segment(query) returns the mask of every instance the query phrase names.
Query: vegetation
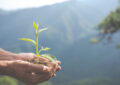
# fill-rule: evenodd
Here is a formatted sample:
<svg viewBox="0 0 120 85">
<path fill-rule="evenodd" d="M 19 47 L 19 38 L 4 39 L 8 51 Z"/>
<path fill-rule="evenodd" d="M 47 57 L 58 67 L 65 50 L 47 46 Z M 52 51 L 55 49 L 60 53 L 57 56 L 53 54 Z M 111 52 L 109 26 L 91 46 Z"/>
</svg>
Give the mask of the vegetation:
<svg viewBox="0 0 120 85">
<path fill-rule="evenodd" d="M 108 78 L 102 77 L 104 78 L 90 78 L 80 79 L 74 80 L 74 79 L 68 82 L 67 82 L 60 84 L 58 83 L 57 85 L 115 85 L 120 85 L 120 80 Z M 12 78 L 5 76 L 3 77 L 1 77 L 0 80 L 0 85 L 25 85 L 21 83 L 18 84 L 16 80 Z M 37 84 L 40 85 L 56 85 L 56 84 L 51 83 L 51 82 L 48 81 L 43 83 Z"/>
<path fill-rule="evenodd" d="M 37 85 L 54 85 L 50 82 L 45 82 L 43 83 Z"/>
<path fill-rule="evenodd" d="M 108 78 L 86 78 L 88 79 L 78 80 L 74 80 L 70 82 L 67 84 L 65 85 L 119 85 L 120 83 L 120 81 L 118 80 L 116 80 Z"/>
<path fill-rule="evenodd" d="M 100 41 L 96 38 L 91 38 L 90 41 L 91 43 L 96 44 Z"/>
<path fill-rule="evenodd" d="M 6 76 L 2 77 L 0 77 L 0 85 L 18 85 L 16 80 Z"/>
<path fill-rule="evenodd" d="M 99 29 L 102 36 L 108 36 L 108 40 L 111 36 L 111 34 L 113 34 L 119 31 L 120 29 L 120 8 L 119 6 L 116 10 L 111 12 L 99 25 L 98 28 Z"/>
<path fill-rule="evenodd" d="M 118 49 L 120 49 L 120 42 L 117 46 Z"/>
<path fill-rule="evenodd" d="M 8 12 L 8 14 L 0 15 L 0 47 L 13 52 L 35 52 L 35 48 L 29 43 L 24 43 L 19 41 L 18 42 L 16 38 L 25 37 L 29 37 L 34 38 L 33 36 L 34 32 L 31 24 L 33 20 L 40 22 L 43 26 L 41 26 L 42 29 L 45 25 L 51 29 L 43 33 L 39 37 L 39 45 L 44 47 L 48 46 L 53 49 L 48 52 L 56 56 L 63 56 L 58 58 L 62 61 L 62 71 L 58 72 L 56 78 L 51 78 L 52 85 L 81 85 L 85 85 L 89 83 L 94 85 L 94 84 L 98 85 L 104 82 L 103 85 L 117 85 L 116 82 L 120 85 L 119 81 L 120 79 L 120 61 L 119 51 L 117 51 L 114 48 L 116 44 L 114 42 L 109 45 L 105 45 L 105 46 L 100 44 L 96 45 L 92 45 L 88 42 L 90 38 L 95 36 L 96 34 L 92 28 L 93 27 L 102 19 L 106 16 L 108 12 L 117 6 L 115 3 L 118 0 L 109 0 L 109 2 L 106 0 L 84 0 L 90 2 L 91 4 L 84 2 L 86 3 L 79 2 L 79 0 L 74 1 L 74 0 L 66 2 L 65 2 L 58 4 L 53 5 L 40 8 L 34 8 L 23 10 L 16 11 L 12 12 Z M 109 80 L 105 80 L 107 79 L 103 77 L 109 77 L 111 79 Z M 117 36 L 114 40 L 118 40 L 119 39 L 115 39 L 120 36 Z M 96 77 L 102 77 L 104 78 L 102 79 Z M 23 84 L 18 84 L 21 85 Z"/>
<path fill-rule="evenodd" d="M 47 51 L 51 49 L 47 47 L 45 48 L 41 47 L 40 51 L 39 49 L 38 51 L 38 37 L 40 33 L 48 29 L 46 28 L 45 28 L 38 30 L 38 28 L 39 24 L 37 22 L 37 25 L 34 21 L 33 25 L 35 30 L 36 36 L 36 41 L 35 41 L 31 39 L 26 38 L 22 38 L 19 40 L 22 40 L 33 43 L 35 45 L 36 49 L 36 53 L 37 59 L 34 60 L 37 62 L 42 62 L 40 61 L 39 60 L 40 55 L 42 57 L 44 57 L 54 62 L 58 61 L 57 60 L 56 57 L 52 56 L 54 55 L 46 54 L 40 54 L 42 50 L 43 51 Z"/>
</svg>

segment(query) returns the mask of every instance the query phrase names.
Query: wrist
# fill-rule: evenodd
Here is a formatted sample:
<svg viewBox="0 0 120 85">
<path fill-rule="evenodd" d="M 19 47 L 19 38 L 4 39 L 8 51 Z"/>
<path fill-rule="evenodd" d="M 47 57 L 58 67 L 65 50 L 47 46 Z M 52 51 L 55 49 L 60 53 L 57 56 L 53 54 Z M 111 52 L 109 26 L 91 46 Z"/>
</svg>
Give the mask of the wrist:
<svg viewBox="0 0 120 85">
<path fill-rule="evenodd" d="M 7 75 L 8 62 L 9 61 L 0 61 L 0 75 Z"/>
<path fill-rule="evenodd" d="M 1 61 L 6 60 L 15 60 L 17 58 L 16 54 L 15 54 L 11 52 L 6 51 L 2 49 L 0 49 L 0 60 L 3 60 Z"/>
</svg>

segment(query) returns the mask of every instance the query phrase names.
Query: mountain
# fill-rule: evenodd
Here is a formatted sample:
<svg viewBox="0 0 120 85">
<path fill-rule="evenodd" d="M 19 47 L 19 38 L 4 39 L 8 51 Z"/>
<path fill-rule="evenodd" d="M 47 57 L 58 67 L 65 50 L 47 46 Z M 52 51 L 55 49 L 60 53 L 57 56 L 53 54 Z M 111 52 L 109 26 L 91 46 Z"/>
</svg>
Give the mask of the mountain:
<svg viewBox="0 0 120 85">
<path fill-rule="evenodd" d="M 5 35 L 1 34 L 0 40 L 3 41 L 3 43 L 1 42 L 1 46 L 5 47 L 4 46 L 4 44 L 5 40 L 4 42 L 3 35 L 9 42 L 6 41 L 9 44 L 13 44 L 13 46 L 16 42 L 20 42 L 17 39 L 21 37 L 28 37 L 33 35 L 34 30 L 32 26 L 33 21 L 38 21 L 41 25 L 41 27 L 47 27 L 49 28 L 48 32 L 44 33 L 45 34 L 40 36 L 42 37 L 43 35 L 45 39 L 46 36 L 47 38 L 49 33 L 49 38 L 51 41 L 58 40 L 59 42 L 69 44 L 67 43 L 72 43 L 77 40 L 78 40 L 87 35 L 88 35 L 93 32 L 91 29 L 93 27 L 99 22 L 104 15 L 104 13 L 100 9 L 100 11 L 96 8 L 92 6 L 89 4 L 80 2 L 79 0 L 78 1 L 76 0 L 75 1 L 71 0 L 63 3 L 52 5 L 39 8 L 35 8 L 27 9 L 23 10 L 13 11 L 8 14 L 4 15 L 0 15 L 0 22 L 1 33 L 5 33 L 3 34 Z M 11 35 L 9 38 L 8 35 Z M 110 6 L 108 7 L 111 7 L 111 3 Z M 9 40 L 10 38 L 12 40 Z"/>
<path fill-rule="evenodd" d="M 0 14 L 4 14 L 6 12 L 4 10 L 0 9 Z"/>
<path fill-rule="evenodd" d="M 96 8 L 100 10 L 106 12 L 104 13 L 109 13 L 109 11 L 114 10 L 116 6 L 120 5 L 119 4 L 119 0 L 108 0 L 110 1 L 106 0 L 79 0 L 87 4 L 91 5 Z"/>
<path fill-rule="evenodd" d="M 58 39 L 60 43 L 61 42 L 69 44 L 67 43 L 72 43 L 77 40 L 84 36 L 89 35 L 90 31 L 91 33 L 91 28 L 100 20 L 102 15 L 103 15 L 102 12 L 93 7 L 80 2 L 80 1 L 69 1 L 62 3 L 53 5 L 51 6 L 47 6 L 39 8 L 34 8 L 22 10 L 14 11 L 6 15 L 0 15 L 0 22 L 1 33 L 5 33 L 3 34 L 5 35 L 1 34 L 0 37 L 1 35 L 0 40 L 2 41 L 4 40 L 2 36 L 6 37 L 7 39 L 5 40 L 10 40 L 8 39 L 8 35 L 12 35 L 9 38 L 12 39 L 12 40 L 7 43 L 12 44 L 13 42 L 17 43 L 16 39 L 22 37 L 28 37 L 33 35 L 34 30 L 32 25 L 33 21 L 38 21 L 41 25 L 42 28 L 44 26 L 50 28 L 46 33 L 49 34 L 49 37 L 55 38 L 51 40 L 55 40 Z M 44 37 L 46 35 L 45 33 Z M 53 36 L 55 35 L 56 37 Z M 14 36 L 15 35 L 17 36 Z"/>
<path fill-rule="evenodd" d="M 0 10 L 0 47 L 10 51 L 17 52 L 34 52 L 35 48 L 31 45 L 17 39 L 24 37 L 30 38 L 34 38 L 33 33 L 34 35 L 34 30 L 32 25 L 33 21 L 36 21 L 40 23 L 40 28 L 44 27 L 48 27 L 49 29 L 48 31 L 41 33 L 40 39 L 39 42 L 40 46 L 46 46 L 52 48 L 52 49 L 48 52 L 58 56 L 56 57 L 62 61 L 62 66 L 63 70 L 57 74 L 59 76 L 51 80 L 53 81 L 55 85 L 66 85 L 65 82 L 70 81 L 74 79 L 83 79 L 87 77 L 105 77 L 120 78 L 120 74 L 119 73 L 120 71 L 119 66 L 120 64 L 119 59 L 120 59 L 119 55 L 119 51 L 115 49 L 115 46 L 117 42 L 119 42 L 118 35 L 116 35 L 115 42 L 112 43 L 107 45 L 100 44 L 96 45 L 90 45 L 92 44 L 88 42 L 91 37 L 97 37 L 96 32 L 93 28 L 111 11 L 115 9 L 118 5 L 116 0 L 104 0 L 87 0 L 83 1 L 77 0 L 70 0 L 65 2 L 57 4 L 42 7 L 36 8 L 32 8 L 14 11 L 7 12 L 3 13 Z M 63 57 L 58 57 L 61 56 Z"/>
</svg>

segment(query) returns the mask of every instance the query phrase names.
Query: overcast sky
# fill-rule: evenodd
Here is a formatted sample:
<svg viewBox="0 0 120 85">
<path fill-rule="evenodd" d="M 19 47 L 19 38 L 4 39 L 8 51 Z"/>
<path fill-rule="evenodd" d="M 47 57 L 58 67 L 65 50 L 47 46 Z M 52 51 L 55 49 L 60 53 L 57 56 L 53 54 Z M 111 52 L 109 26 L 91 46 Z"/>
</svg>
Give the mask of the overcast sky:
<svg viewBox="0 0 120 85">
<path fill-rule="evenodd" d="M 4 9 L 5 10 L 13 10 L 26 8 L 37 7 L 47 5 L 53 4 L 65 1 L 68 1 L 66 0 L 0 0 L 0 8 Z"/>
</svg>

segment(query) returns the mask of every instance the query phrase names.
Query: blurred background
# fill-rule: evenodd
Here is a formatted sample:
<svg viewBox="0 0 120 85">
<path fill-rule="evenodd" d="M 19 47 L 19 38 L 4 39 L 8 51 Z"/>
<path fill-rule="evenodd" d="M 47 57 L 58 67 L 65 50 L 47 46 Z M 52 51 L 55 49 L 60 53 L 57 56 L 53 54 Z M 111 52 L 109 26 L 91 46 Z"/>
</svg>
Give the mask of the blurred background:
<svg viewBox="0 0 120 85">
<path fill-rule="evenodd" d="M 34 39 L 35 38 L 34 34 L 33 21 L 39 22 L 39 29 L 45 27 L 50 28 L 46 31 L 41 33 L 39 40 L 39 46 L 49 47 L 52 49 L 48 53 L 55 55 L 62 63 L 62 70 L 59 72 L 57 72 L 57 76 L 44 83 L 39 85 L 120 85 L 120 49 L 119 51 L 120 45 L 120 35 L 119 31 L 120 27 L 120 13 L 119 0 L 43 0 L 0 0 L 0 48 L 13 52 L 17 53 L 22 52 L 35 52 L 35 47 L 31 43 L 27 43 L 19 40 L 19 38 L 25 37 Z M 0 85 L 24 85 L 23 83 L 10 77 L 4 76 L 0 76 Z"/>
</svg>

